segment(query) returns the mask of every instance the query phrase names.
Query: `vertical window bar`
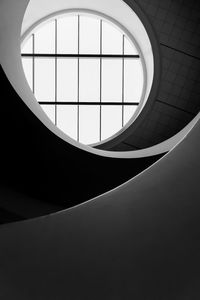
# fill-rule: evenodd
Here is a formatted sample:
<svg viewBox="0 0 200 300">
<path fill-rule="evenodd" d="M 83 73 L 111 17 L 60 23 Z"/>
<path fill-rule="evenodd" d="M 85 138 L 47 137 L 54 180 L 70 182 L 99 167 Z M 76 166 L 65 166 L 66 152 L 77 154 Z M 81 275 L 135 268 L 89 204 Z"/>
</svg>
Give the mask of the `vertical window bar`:
<svg viewBox="0 0 200 300">
<path fill-rule="evenodd" d="M 57 57 L 55 57 L 55 102 L 57 102 Z M 55 19 L 55 54 L 57 54 L 57 19 Z M 57 105 L 55 105 L 55 125 L 57 125 Z"/>
<path fill-rule="evenodd" d="M 78 56 L 78 74 L 77 77 L 78 75 L 77 83 L 78 81 L 77 88 L 77 100 L 79 104 L 80 100 L 80 60 Z M 80 137 L 80 108 L 78 104 L 77 109 L 77 141 L 79 141 Z M 80 54 L 80 15 L 78 15 L 78 55 Z"/>
<path fill-rule="evenodd" d="M 32 62 L 32 89 L 34 95 L 35 93 L 35 56 L 34 58 L 35 50 L 35 36 L 36 35 L 32 34 L 32 51 L 33 55 Z"/>
<path fill-rule="evenodd" d="M 125 67 L 124 57 L 122 59 L 122 103 L 124 103 L 125 99 L 124 100 L 124 95 L 125 81 L 124 76 L 125 78 L 125 69 L 124 65 Z M 125 49 L 125 36 L 123 34 L 122 46 L 122 50 L 124 56 Z M 124 105 L 122 105 L 122 128 L 124 125 Z"/>
<path fill-rule="evenodd" d="M 100 103 L 102 102 L 102 58 L 100 58 Z M 100 20 L 100 55 L 102 55 L 102 20 Z M 102 140 L 102 107 L 100 104 L 100 141 Z"/>
</svg>

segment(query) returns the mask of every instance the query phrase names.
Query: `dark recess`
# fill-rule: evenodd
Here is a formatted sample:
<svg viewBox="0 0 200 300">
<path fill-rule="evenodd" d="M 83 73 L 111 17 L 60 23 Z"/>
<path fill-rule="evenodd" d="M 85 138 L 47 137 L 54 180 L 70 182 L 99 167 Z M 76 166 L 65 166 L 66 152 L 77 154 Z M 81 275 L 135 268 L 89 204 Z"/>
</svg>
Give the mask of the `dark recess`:
<svg viewBox="0 0 200 300">
<path fill-rule="evenodd" d="M 160 156 L 138 159 L 117 159 L 98 156 L 79 149 L 70 145 L 59 138 L 45 127 L 23 102 L 17 94 L 1 69 L 1 83 L 4 90 L 4 94 L 1 101 L 1 116 L 0 120 L 1 128 L 1 164 L 0 177 L 1 193 L 1 198 L 5 197 L 5 190 L 10 190 L 34 200 L 49 203 L 51 208 L 47 212 L 52 212 L 58 210 L 58 206 L 62 209 L 76 205 L 99 195 L 116 187 L 133 177 L 156 161 Z M 41 215 L 37 208 L 35 216 Z M 23 213 L 22 218 L 26 218 L 26 213 Z M 44 210 L 41 210 L 41 214 L 44 214 Z M 11 207 L 13 200 L 10 199 Z M 51 206 L 55 204 L 55 209 Z M 27 215 L 31 214 L 27 210 Z M 0 199 L 0 206 L 2 206 Z"/>
</svg>

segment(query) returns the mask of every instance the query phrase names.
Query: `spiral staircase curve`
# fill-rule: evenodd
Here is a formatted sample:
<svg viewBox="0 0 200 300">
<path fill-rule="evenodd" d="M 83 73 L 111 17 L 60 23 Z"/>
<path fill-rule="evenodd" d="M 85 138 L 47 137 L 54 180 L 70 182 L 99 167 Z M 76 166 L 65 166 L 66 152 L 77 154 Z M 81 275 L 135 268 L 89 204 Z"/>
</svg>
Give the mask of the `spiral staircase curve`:
<svg viewBox="0 0 200 300">
<path fill-rule="evenodd" d="M 199 154 L 200 146 L 199 135 L 200 131 L 199 114 L 195 117 L 195 124 L 184 138 L 167 154 L 148 157 L 129 159 L 110 158 L 90 153 L 62 140 L 45 127 L 23 102 L 6 76 L 6 68 L 2 60 L 1 79 L 4 95 L 1 99 L 1 196 L 3 224 L 0 228 L 0 267 L 1 282 L 0 295 L 2 299 L 154 299 L 200 299 L 199 249 L 200 245 L 199 238 L 200 231 L 199 212 L 200 189 L 199 184 L 200 167 Z M 28 1 L 9 1 L 2 2 L 12 4 L 15 11 L 17 5 L 24 9 Z"/>
</svg>

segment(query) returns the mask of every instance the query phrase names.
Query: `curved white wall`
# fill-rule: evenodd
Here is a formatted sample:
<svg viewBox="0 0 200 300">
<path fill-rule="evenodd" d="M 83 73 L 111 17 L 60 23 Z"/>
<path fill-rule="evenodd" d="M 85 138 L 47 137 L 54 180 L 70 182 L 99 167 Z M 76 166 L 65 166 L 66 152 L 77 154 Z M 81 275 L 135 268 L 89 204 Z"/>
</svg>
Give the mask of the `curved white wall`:
<svg viewBox="0 0 200 300">
<path fill-rule="evenodd" d="M 118 157 L 129 158 L 149 156 L 165 152 L 170 150 L 189 132 L 200 117 L 199 115 L 184 129 L 178 134 L 165 142 L 150 148 L 136 151 L 122 152 L 113 152 L 94 149 L 77 143 L 54 126 L 47 116 L 44 113 L 40 106 L 35 99 L 27 83 L 23 70 L 20 53 L 21 39 L 21 35 L 25 30 L 39 19 L 55 11 L 55 4 L 58 10 L 62 10 L 72 5 L 71 1 L 60 0 L 56 1 L 51 0 L 35 0 L 31 1 L 25 0 L 18 1 L 10 0 L 2 0 L 0 4 L 0 16 L 1 20 L 0 41 L 0 54 L 1 64 L 5 72 L 16 91 L 26 104 L 39 119 L 44 123 L 46 127 L 67 142 L 72 144 L 77 147 L 90 152 L 96 155 L 101 155 L 111 157 Z M 98 1 L 100 10 L 107 15 L 111 2 L 113 5 L 113 17 L 117 19 L 120 14 L 121 23 L 129 29 L 131 25 L 127 23 L 127 15 L 131 16 L 133 12 L 123 1 L 124 12 L 122 14 L 121 6 L 116 6 L 117 2 L 122 4 L 122 0 L 109 0 L 111 1 L 101 0 L 103 1 Z M 82 2 L 85 6 L 90 4 L 94 9 L 98 9 L 92 0 L 82 0 Z M 73 5 L 76 9 L 81 0 L 73 1 Z M 24 17 L 24 15 L 27 4 L 29 6 Z M 151 48 L 146 48 L 148 52 Z M 140 32 L 140 34 L 144 34 L 144 32 Z M 132 34 L 136 34 L 133 31 Z M 104 10 L 102 7 L 103 3 Z"/>
</svg>

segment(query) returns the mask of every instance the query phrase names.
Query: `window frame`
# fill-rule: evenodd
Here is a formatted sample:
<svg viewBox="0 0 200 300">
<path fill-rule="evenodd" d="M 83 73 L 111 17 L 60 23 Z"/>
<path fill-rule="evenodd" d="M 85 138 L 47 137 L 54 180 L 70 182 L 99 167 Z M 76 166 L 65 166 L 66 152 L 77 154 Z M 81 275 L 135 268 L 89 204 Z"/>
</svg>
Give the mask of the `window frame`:
<svg viewBox="0 0 200 300">
<path fill-rule="evenodd" d="M 143 53 L 139 45 L 134 37 L 121 23 L 110 16 L 95 10 L 87 9 L 65 9 L 60 11 L 55 12 L 42 18 L 33 24 L 29 29 L 25 31 L 21 38 L 21 48 L 26 41 L 29 36 L 30 36 L 31 32 L 35 30 L 35 28 L 39 29 L 41 25 L 41 27 L 46 23 L 52 20 L 58 19 L 60 16 L 61 18 L 65 15 L 83 14 L 96 16 L 106 21 L 108 21 L 115 25 L 119 29 L 127 36 L 137 49 L 142 66 L 143 70 L 143 75 L 144 79 L 143 88 L 142 92 L 141 99 L 138 100 L 139 104 L 136 109 L 136 110 L 130 120 L 118 131 L 114 134 L 108 138 L 96 143 L 88 145 L 92 147 L 97 147 L 101 146 L 106 143 L 112 143 L 112 140 L 116 140 L 124 134 L 127 130 L 132 125 L 139 115 L 143 108 L 145 103 L 145 98 L 147 87 L 147 72 L 146 65 Z M 34 99 L 38 102 L 36 98 Z M 65 132 L 64 134 L 68 136 Z M 60 131 L 59 127 L 57 127 Z"/>
</svg>

